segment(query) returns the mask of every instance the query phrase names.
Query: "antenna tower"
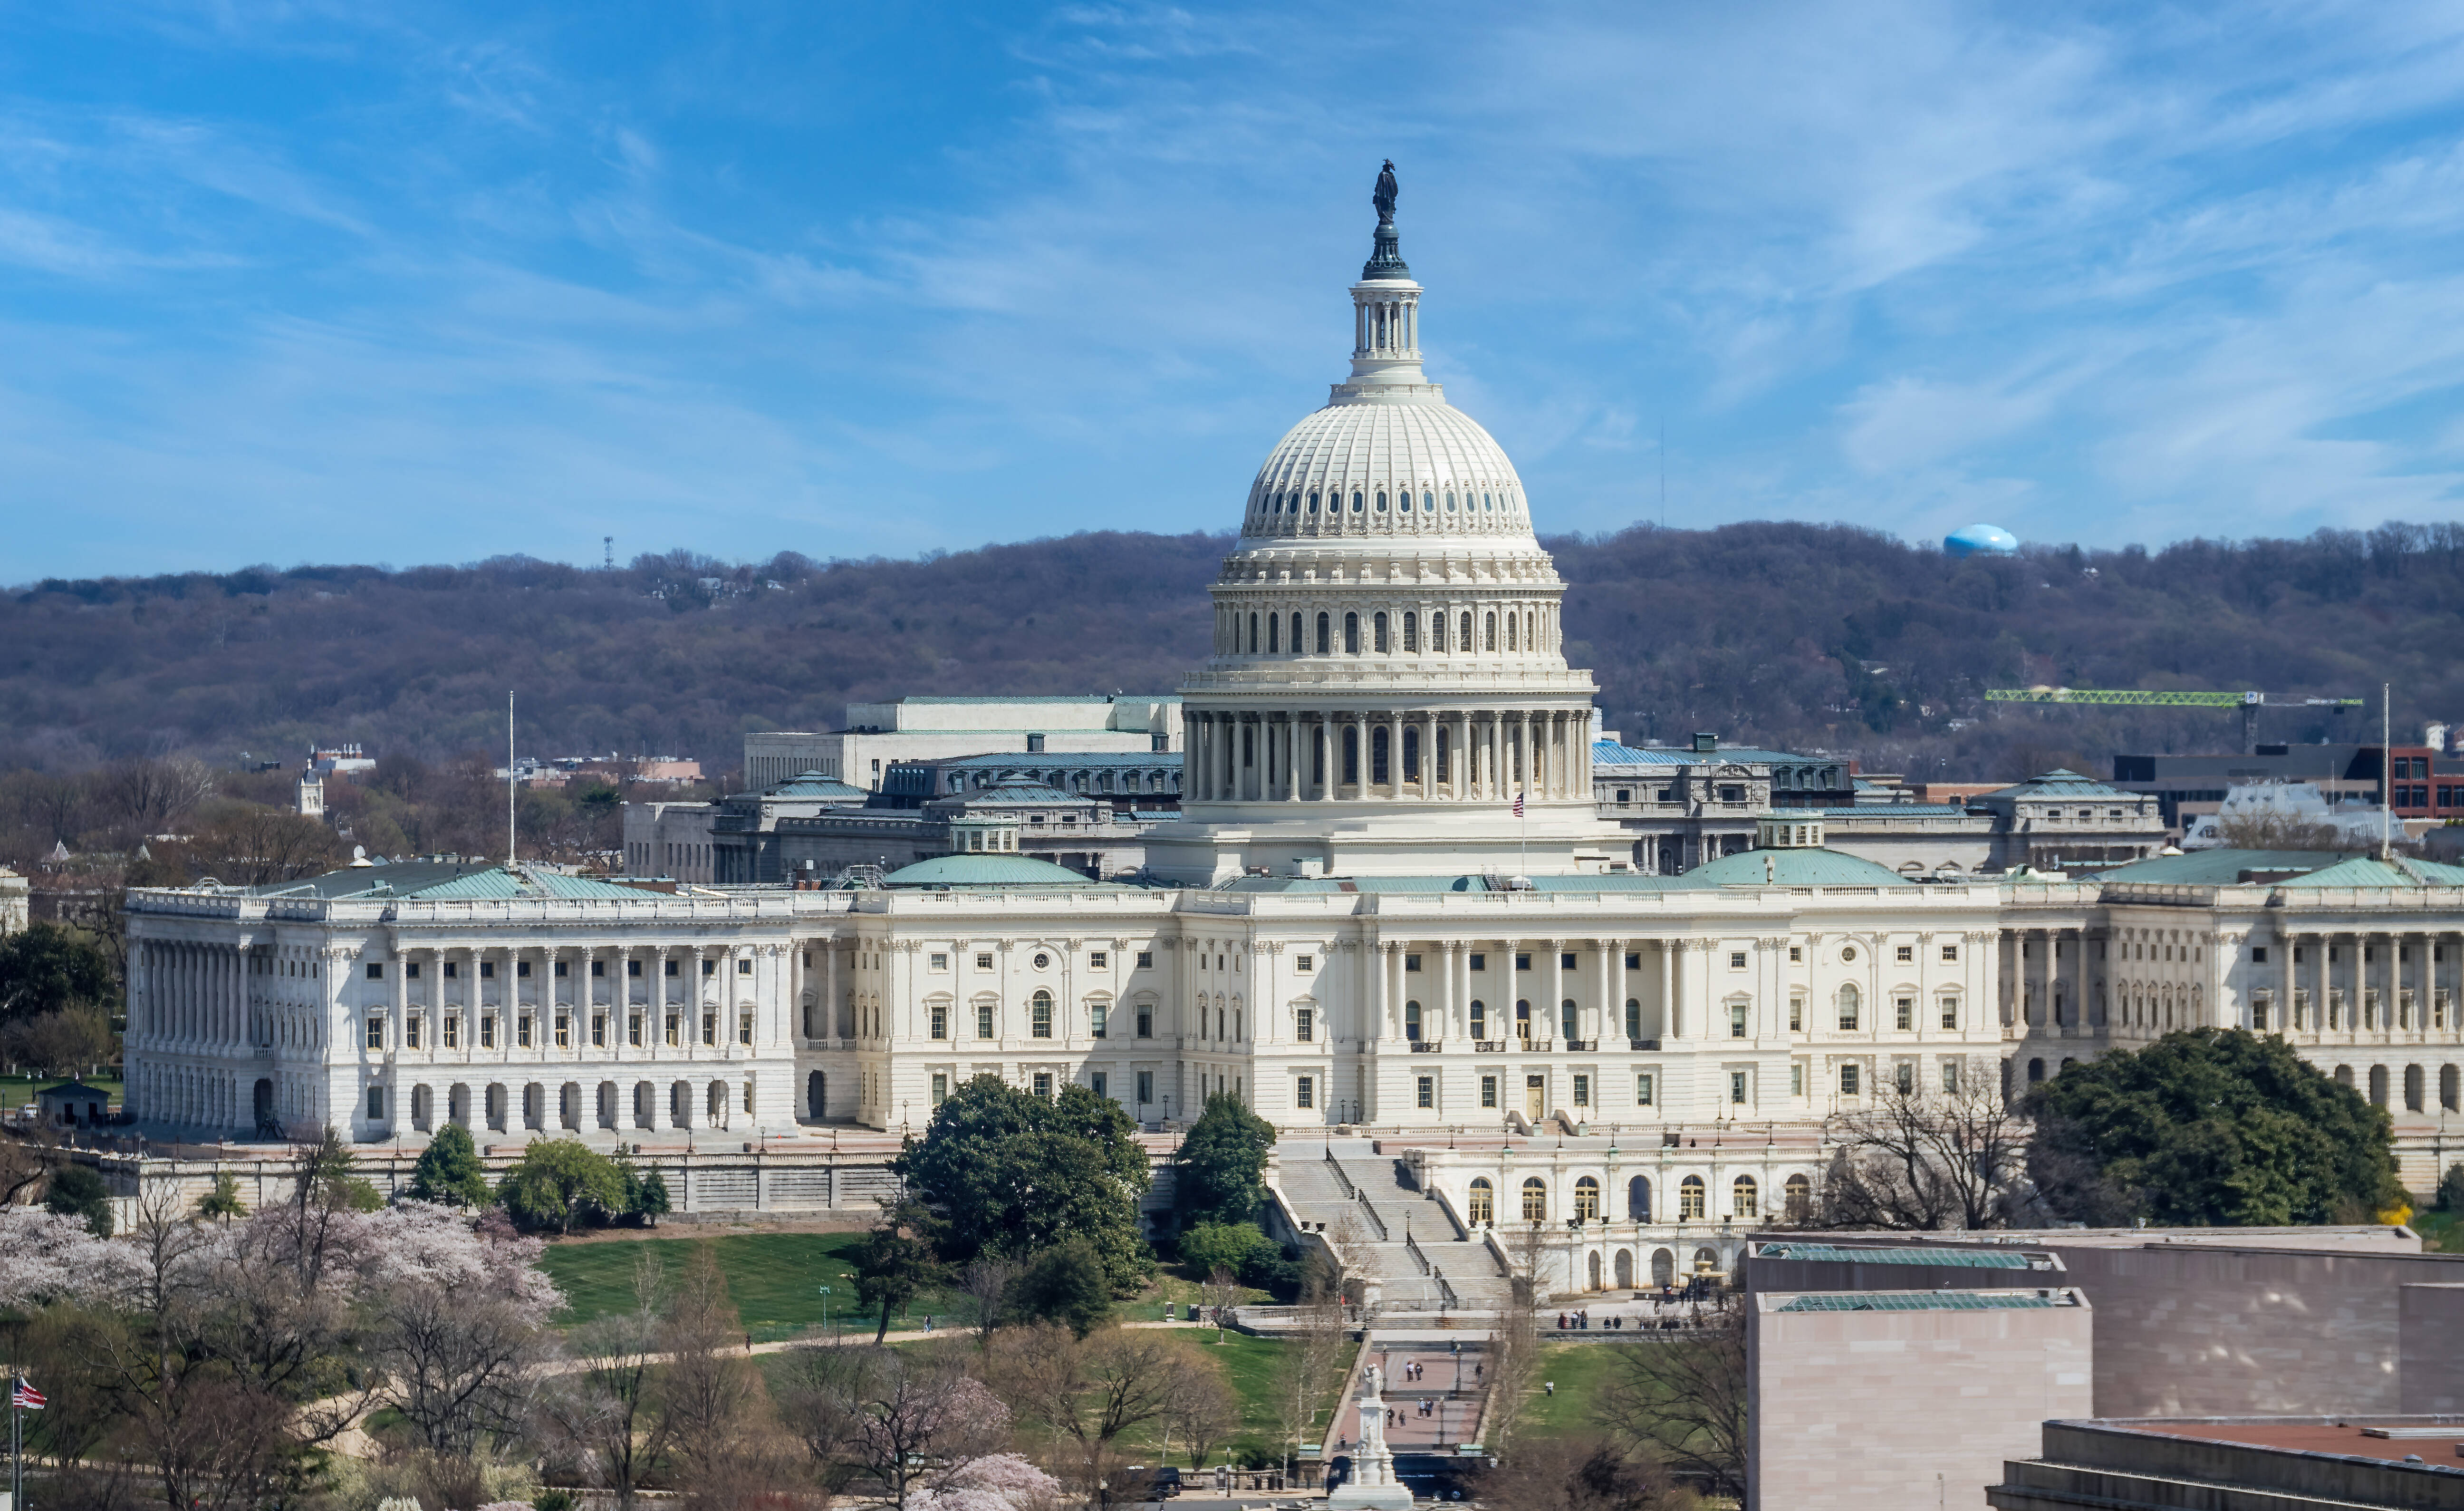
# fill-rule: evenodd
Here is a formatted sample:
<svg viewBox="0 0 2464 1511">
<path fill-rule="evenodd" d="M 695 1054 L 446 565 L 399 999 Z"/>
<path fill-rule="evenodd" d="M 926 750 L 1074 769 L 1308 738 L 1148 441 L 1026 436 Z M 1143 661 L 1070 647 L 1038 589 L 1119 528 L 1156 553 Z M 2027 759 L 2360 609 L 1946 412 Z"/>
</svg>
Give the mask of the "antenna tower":
<svg viewBox="0 0 2464 1511">
<path fill-rule="evenodd" d="M 611 571 L 614 566 L 613 555 L 613 535 L 603 536 L 604 551 L 604 567 Z"/>
</svg>

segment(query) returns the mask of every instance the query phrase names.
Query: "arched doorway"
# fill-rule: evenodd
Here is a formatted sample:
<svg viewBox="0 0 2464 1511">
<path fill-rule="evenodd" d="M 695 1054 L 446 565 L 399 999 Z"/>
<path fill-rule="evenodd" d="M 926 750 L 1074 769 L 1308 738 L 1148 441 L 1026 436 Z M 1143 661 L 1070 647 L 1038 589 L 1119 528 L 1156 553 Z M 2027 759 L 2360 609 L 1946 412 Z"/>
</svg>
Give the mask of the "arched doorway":
<svg viewBox="0 0 2464 1511">
<path fill-rule="evenodd" d="M 1654 1251 L 1651 1261 L 1651 1280 L 1655 1287 L 1665 1288 L 1673 1285 L 1675 1275 L 1675 1260 L 1672 1251 L 1662 1248 Z"/>
<path fill-rule="evenodd" d="M 1588 1255 L 1588 1290 L 1597 1292 L 1604 1288 L 1602 1283 L 1603 1272 L 1602 1257 L 1598 1252 L 1595 1251 Z"/>
<path fill-rule="evenodd" d="M 272 1078 L 259 1078 L 254 1081 L 253 1091 L 253 1121 L 260 1136 L 280 1137 L 282 1131 L 275 1113 L 275 1088 Z"/>
<path fill-rule="evenodd" d="M 1647 1223 L 1651 1221 L 1651 1186 L 1647 1177 L 1636 1176 L 1629 1181 L 1627 1195 L 1627 1215 L 1629 1222 Z"/>
<path fill-rule="evenodd" d="M 817 1070 L 808 1075 L 807 1098 L 808 1101 L 808 1118 L 813 1121 L 823 1121 L 826 1116 L 826 1074 Z"/>
<path fill-rule="evenodd" d="M 1634 1256 L 1630 1250 L 1621 1249 L 1615 1255 L 1614 1269 L 1617 1289 L 1629 1290 L 1635 1286 Z"/>
</svg>

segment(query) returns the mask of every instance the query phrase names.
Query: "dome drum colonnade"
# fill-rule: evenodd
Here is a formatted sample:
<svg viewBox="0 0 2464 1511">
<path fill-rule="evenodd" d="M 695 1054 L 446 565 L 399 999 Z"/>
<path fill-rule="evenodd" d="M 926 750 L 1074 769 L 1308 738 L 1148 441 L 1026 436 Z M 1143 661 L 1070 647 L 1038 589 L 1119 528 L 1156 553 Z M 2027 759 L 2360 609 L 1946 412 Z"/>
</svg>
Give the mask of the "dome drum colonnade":
<svg viewBox="0 0 2464 1511">
<path fill-rule="evenodd" d="M 1213 710 L 1184 715 L 1190 772 L 1184 795 L 1186 805 L 1223 802 L 1302 804 L 1368 800 L 1497 804 L 1523 792 L 1534 801 L 1589 803 L 1588 721 L 1582 712 L 1558 708 L 1476 710 L 1448 706 L 1389 710 L 1336 707 L 1285 710 Z"/>
</svg>

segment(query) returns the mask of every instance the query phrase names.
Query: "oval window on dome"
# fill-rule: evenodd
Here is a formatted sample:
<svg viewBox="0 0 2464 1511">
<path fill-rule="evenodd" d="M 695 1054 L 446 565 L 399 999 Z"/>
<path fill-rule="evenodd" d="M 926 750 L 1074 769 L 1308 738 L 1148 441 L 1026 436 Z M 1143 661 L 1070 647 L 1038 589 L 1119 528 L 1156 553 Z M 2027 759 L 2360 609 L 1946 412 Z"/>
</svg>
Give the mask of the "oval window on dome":
<svg viewBox="0 0 2464 1511">
<path fill-rule="evenodd" d="M 1315 492 L 1311 492 L 1309 496 L 1308 503 L 1309 512 L 1317 512 L 1319 501 L 1319 495 Z"/>
<path fill-rule="evenodd" d="M 1375 508 L 1377 512 L 1384 512 L 1387 507 L 1387 494 L 1380 490 L 1375 496 Z"/>
<path fill-rule="evenodd" d="M 1484 492 L 1483 499 L 1483 504 L 1485 508 L 1493 508 L 1494 504 L 1492 496 Z"/>
<path fill-rule="evenodd" d="M 1405 490 L 1400 493 L 1398 500 L 1399 512 L 1411 512 L 1413 508 L 1413 499 L 1409 490 Z"/>
<path fill-rule="evenodd" d="M 1450 512 L 1456 508 L 1456 497 L 1454 492 L 1450 490 L 1445 494 L 1445 506 Z"/>
<path fill-rule="evenodd" d="M 1433 492 L 1424 491 L 1422 495 L 1422 502 L 1423 512 L 1433 512 L 1435 507 L 1435 500 Z"/>
<path fill-rule="evenodd" d="M 1364 506 L 1364 494 L 1358 490 L 1354 490 L 1352 495 L 1352 510 L 1355 513 L 1362 513 Z"/>
</svg>

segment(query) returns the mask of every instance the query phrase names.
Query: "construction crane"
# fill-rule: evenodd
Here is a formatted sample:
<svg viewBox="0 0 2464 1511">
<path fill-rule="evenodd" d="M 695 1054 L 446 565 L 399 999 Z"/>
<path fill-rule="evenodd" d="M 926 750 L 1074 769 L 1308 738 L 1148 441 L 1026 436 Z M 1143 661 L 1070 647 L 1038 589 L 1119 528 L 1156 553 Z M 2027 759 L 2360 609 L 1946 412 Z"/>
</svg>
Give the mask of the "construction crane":
<svg viewBox="0 0 2464 1511">
<path fill-rule="evenodd" d="M 2037 687 L 2022 689 L 1988 689 L 1987 701 L 2042 704 L 2092 704 L 2127 706 L 2239 708 L 2242 714 L 2243 754 L 2255 754 L 2257 742 L 2257 715 L 2262 708 L 2323 707 L 2338 710 L 2365 706 L 2360 698 L 2302 698 L 2258 692 L 2152 691 Z"/>
</svg>

